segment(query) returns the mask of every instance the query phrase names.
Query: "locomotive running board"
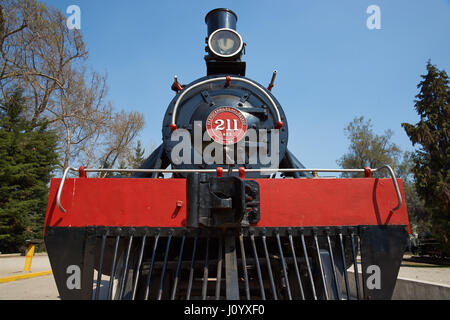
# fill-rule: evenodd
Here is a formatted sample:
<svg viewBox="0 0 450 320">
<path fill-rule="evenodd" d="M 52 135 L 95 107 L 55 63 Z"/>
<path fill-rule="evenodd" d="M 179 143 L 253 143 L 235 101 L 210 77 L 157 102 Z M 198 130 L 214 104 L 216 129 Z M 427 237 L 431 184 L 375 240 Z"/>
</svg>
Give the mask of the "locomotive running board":
<svg viewBox="0 0 450 320">
<path fill-rule="evenodd" d="M 256 225 L 235 230 L 229 233 L 212 229 L 186 228 L 186 179 L 112 179 L 78 178 L 67 179 L 61 196 L 66 212 L 61 212 L 56 206 L 56 197 L 60 179 L 52 179 L 46 218 L 45 241 L 58 290 L 62 299 L 304 299 L 391 299 L 406 242 L 409 225 L 405 206 L 393 212 L 397 200 L 391 179 L 257 179 L 260 190 L 260 219 Z M 349 277 L 354 277 L 354 282 L 349 281 Z M 362 282 L 358 279 L 362 271 Z"/>
</svg>

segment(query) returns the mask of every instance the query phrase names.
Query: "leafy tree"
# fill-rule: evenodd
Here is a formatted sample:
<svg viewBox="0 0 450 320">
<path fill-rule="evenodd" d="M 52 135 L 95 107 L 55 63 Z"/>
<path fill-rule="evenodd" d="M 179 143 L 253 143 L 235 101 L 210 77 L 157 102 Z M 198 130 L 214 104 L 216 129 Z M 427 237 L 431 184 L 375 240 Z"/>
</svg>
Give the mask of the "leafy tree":
<svg viewBox="0 0 450 320">
<path fill-rule="evenodd" d="M 424 212 L 424 206 L 423 202 L 418 196 L 414 182 L 414 176 L 411 171 L 414 165 L 412 152 L 404 152 L 396 145 L 390 141 L 392 135 L 392 131 L 388 130 L 382 135 L 375 134 L 372 129 L 372 125 L 370 120 L 365 121 L 363 117 L 359 117 L 354 119 L 344 130 L 350 141 L 349 151 L 336 162 L 343 168 L 362 168 L 368 166 L 372 168 L 376 168 L 386 164 L 391 166 L 398 177 L 402 179 L 404 190 L 406 203 L 411 225 L 420 233 L 429 231 L 427 218 Z M 376 177 L 388 177 L 387 171 L 382 171 L 373 175 Z M 362 177 L 363 173 L 349 173 L 342 176 L 353 177 Z"/>
<path fill-rule="evenodd" d="M 128 169 L 132 168 L 135 169 L 140 168 L 145 159 L 144 157 L 145 151 L 142 147 L 141 141 L 139 139 L 133 149 L 134 153 L 133 155 L 130 147 L 126 152 L 127 157 L 123 157 L 119 160 L 117 169 Z M 101 177 L 127 177 L 132 176 L 132 173 L 110 172 L 100 173 L 96 176 Z M 102 168 L 109 169 L 113 167 L 108 160 L 102 160 Z"/>
<path fill-rule="evenodd" d="M 24 117 L 24 99 L 20 90 L 16 90 L 0 104 L 0 252 L 18 252 L 26 239 L 42 237 L 43 226 L 48 194 L 48 185 L 52 171 L 57 163 L 57 155 L 56 151 L 57 137 L 55 133 L 48 130 L 45 122 L 41 121 L 33 124 Z"/>
<path fill-rule="evenodd" d="M 353 121 L 344 129 L 346 135 L 350 141 L 349 151 L 337 161 L 337 164 L 343 168 L 351 169 L 352 168 L 363 168 L 367 166 L 371 168 L 376 168 L 385 165 L 389 165 L 395 169 L 400 162 L 402 153 L 399 147 L 390 141 L 393 134 L 392 130 L 388 130 L 382 135 L 378 135 L 373 132 L 371 120 L 364 121 L 364 117 L 355 117 Z M 363 173 L 347 173 L 342 176 L 360 177 L 364 176 Z M 374 175 L 379 177 L 388 175 L 386 172 L 374 173 Z"/>
<path fill-rule="evenodd" d="M 58 9 L 37 0 L 1 0 L 0 5 L 0 97 L 5 98 L 4 93 L 19 87 L 23 89 L 27 116 L 35 126 L 42 119 L 47 119 L 49 126 L 57 131 L 59 138 L 58 145 L 61 151 L 59 155 L 59 168 L 64 169 L 70 165 L 83 164 L 88 167 L 99 167 L 105 160 L 113 167 L 117 166 L 120 158 L 126 156 L 129 147 L 144 124 L 143 114 L 135 112 L 116 111 L 111 102 L 106 100 L 108 90 L 106 73 L 101 74 L 91 69 L 87 64 L 88 52 L 80 30 L 66 28 L 67 17 Z"/>
<path fill-rule="evenodd" d="M 415 187 L 420 197 L 424 202 L 426 213 L 431 221 L 432 233 L 446 248 L 450 248 L 450 178 L 449 174 L 450 166 L 450 143 L 448 134 L 450 118 L 450 92 L 448 76 L 444 70 L 440 70 L 429 61 L 426 66 L 427 74 L 421 76 L 423 80 L 416 86 L 421 90 L 416 96 L 414 107 L 420 117 L 420 121 L 414 125 L 406 123 L 401 123 L 413 145 L 419 145 L 419 149 L 414 152 L 413 159 L 415 164 L 412 169 L 415 176 Z"/>
<path fill-rule="evenodd" d="M 413 232 L 422 235 L 430 232 L 430 220 L 427 215 L 424 206 L 424 201 L 419 196 L 416 189 L 413 171 L 414 164 L 413 153 L 408 151 L 404 153 L 403 160 L 396 169 L 396 175 L 402 179 L 407 209 L 410 220 L 410 224 Z"/>
</svg>

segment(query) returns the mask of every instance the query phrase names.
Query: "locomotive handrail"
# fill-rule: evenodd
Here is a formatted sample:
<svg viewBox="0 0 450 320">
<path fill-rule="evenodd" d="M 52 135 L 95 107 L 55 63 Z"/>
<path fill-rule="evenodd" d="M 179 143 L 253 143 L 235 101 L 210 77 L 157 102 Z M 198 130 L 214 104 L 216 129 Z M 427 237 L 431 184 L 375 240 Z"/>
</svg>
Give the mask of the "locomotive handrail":
<svg viewBox="0 0 450 320">
<path fill-rule="evenodd" d="M 387 169 L 389 172 L 392 178 L 395 188 L 398 200 L 398 204 L 397 207 L 392 210 L 393 211 L 400 209 L 403 203 L 402 197 L 398 186 L 395 174 L 392 168 L 388 165 L 383 165 L 385 166 L 380 167 L 374 170 L 378 171 L 383 169 Z"/>
<path fill-rule="evenodd" d="M 245 169 L 245 172 L 320 172 L 360 172 L 367 173 L 369 169 L 369 177 L 371 172 L 375 172 L 386 169 L 388 170 L 393 182 L 396 192 L 398 203 L 396 207 L 391 211 L 396 211 L 402 207 L 403 203 L 402 197 L 397 183 L 396 176 L 392 168 L 388 165 L 386 165 L 373 169 L 368 168 L 360 169 L 319 169 L 297 168 L 271 168 L 249 169 Z M 131 173 L 135 172 L 148 173 L 192 173 L 196 172 L 201 173 L 214 173 L 218 171 L 215 169 L 123 169 L 87 168 L 83 168 L 82 172 L 114 172 Z M 56 202 L 58 208 L 65 214 L 66 211 L 61 204 L 60 198 L 65 180 L 69 171 L 80 171 L 81 167 L 78 169 L 71 167 L 67 167 L 64 171 L 57 193 Z M 241 169 L 231 169 L 231 172 L 241 172 Z"/>
<path fill-rule="evenodd" d="M 62 207 L 60 200 L 60 198 L 65 180 L 69 171 L 71 170 L 74 171 L 79 171 L 75 168 L 71 167 L 67 167 L 64 171 L 59 187 L 57 193 L 56 203 L 59 209 L 64 213 L 67 211 Z"/>
<path fill-rule="evenodd" d="M 180 103 L 185 95 L 191 90 L 199 86 L 220 80 L 223 81 L 223 80 L 227 81 L 228 78 L 233 81 L 238 81 L 246 83 L 257 89 L 261 91 L 270 102 L 273 106 L 276 112 L 278 123 L 282 123 L 281 117 L 277 106 L 273 99 L 263 90 L 253 82 L 247 79 L 243 78 L 231 77 L 227 76 L 227 77 L 222 77 L 215 78 L 204 80 L 193 85 L 185 89 L 182 92 L 176 101 L 174 107 L 172 115 L 171 126 L 175 126 L 173 127 L 176 128 L 176 120 L 177 110 Z"/>
</svg>

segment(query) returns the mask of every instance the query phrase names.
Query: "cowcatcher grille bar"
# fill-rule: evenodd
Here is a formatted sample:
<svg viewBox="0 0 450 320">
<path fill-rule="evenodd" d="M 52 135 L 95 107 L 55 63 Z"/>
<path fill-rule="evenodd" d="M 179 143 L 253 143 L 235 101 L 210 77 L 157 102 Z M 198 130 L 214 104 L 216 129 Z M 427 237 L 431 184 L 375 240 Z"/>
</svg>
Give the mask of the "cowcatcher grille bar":
<svg viewBox="0 0 450 320">
<path fill-rule="evenodd" d="M 85 227 L 71 228 L 71 251 L 64 255 L 52 254 L 59 251 L 67 238 L 67 227 L 47 227 L 46 242 L 57 286 L 63 299 L 161 300 L 207 300 L 234 299 L 249 300 L 282 299 L 293 300 L 312 299 L 317 300 L 390 299 L 403 252 L 398 240 L 406 244 L 406 226 L 391 226 L 325 227 L 299 228 L 264 228 L 256 227 L 242 228 L 236 232 L 221 232 L 206 229 L 127 227 Z M 69 266 L 79 267 L 78 281 L 75 274 L 67 273 Z M 379 268 L 379 274 L 366 272 L 371 265 Z M 373 247 L 389 249 L 381 253 L 373 254 Z"/>
</svg>

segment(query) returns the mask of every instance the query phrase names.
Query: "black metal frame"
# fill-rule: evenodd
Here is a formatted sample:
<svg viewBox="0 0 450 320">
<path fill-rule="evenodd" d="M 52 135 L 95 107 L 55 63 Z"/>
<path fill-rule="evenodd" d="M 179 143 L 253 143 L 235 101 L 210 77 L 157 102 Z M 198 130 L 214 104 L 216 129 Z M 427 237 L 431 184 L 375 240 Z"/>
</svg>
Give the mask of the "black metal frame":
<svg viewBox="0 0 450 320">
<path fill-rule="evenodd" d="M 186 182 L 187 218 L 187 227 L 196 228 L 200 226 L 205 227 L 236 228 L 252 224 L 256 224 L 260 218 L 260 194 L 258 181 L 250 180 L 244 180 L 237 177 L 230 176 L 218 178 L 204 173 L 192 173 L 188 175 Z"/>
<path fill-rule="evenodd" d="M 407 231 L 405 226 L 359 226 L 355 227 L 274 228 L 249 227 L 235 231 L 221 232 L 215 229 L 166 228 L 90 227 L 85 228 L 47 227 L 45 240 L 58 290 L 63 299 L 225 299 L 229 300 L 280 299 L 391 299 L 403 253 L 406 246 Z M 78 265 L 81 270 L 81 288 L 67 289 L 68 276 L 66 268 L 70 265 Z M 366 272 L 371 264 L 381 268 L 380 289 L 368 287 L 372 274 Z M 361 253 L 361 264 L 356 260 L 359 249 Z M 354 275 L 349 274 L 351 264 Z M 353 288 L 349 280 L 354 277 Z M 359 271 L 363 271 L 361 283 Z"/>
</svg>

